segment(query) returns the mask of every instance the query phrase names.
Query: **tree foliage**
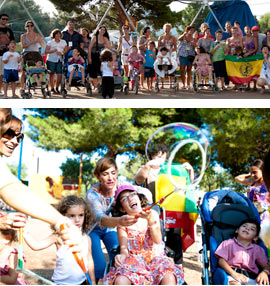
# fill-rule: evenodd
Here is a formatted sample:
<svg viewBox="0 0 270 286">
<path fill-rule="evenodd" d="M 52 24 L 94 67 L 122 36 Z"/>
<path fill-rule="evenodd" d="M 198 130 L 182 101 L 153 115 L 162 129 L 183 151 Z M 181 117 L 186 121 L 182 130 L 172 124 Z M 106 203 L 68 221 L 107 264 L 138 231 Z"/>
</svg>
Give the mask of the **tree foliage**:
<svg viewBox="0 0 270 286">
<path fill-rule="evenodd" d="M 1 10 L 1 13 L 7 13 L 9 16 L 9 26 L 13 31 L 15 35 L 16 41 L 20 41 L 20 35 L 26 32 L 24 28 L 24 24 L 29 18 L 19 1 L 13 0 L 8 0 L 5 4 Z M 37 5 L 35 1 L 31 0 L 24 0 L 24 4 L 29 11 L 32 17 L 33 17 L 41 31 L 43 32 L 44 36 L 48 36 L 54 28 L 64 28 L 59 22 L 58 17 L 50 17 L 49 13 L 44 13 L 39 5 Z"/>
<path fill-rule="evenodd" d="M 265 30 L 270 27 L 270 13 L 268 12 L 266 13 L 262 16 L 260 18 L 259 23 L 261 32 L 264 33 Z"/>
<path fill-rule="evenodd" d="M 269 141 L 270 127 L 269 123 L 270 117 L 269 109 L 244 109 L 236 108 L 234 109 L 201 109 L 198 111 L 207 125 L 212 137 L 212 160 L 216 161 L 224 168 L 230 170 L 231 174 L 235 176 L 247 170 L 249 164 L 256 158 L 264 159 L 265 154 L 269 151 Z"/>
<path fill-rule="evenodd" d="M 13 175 L 15 175 L 17 178 L 18 174 L 18 165 L 16 164 L 8 164 L 8 166 Z M 23 165 L 22 163 L 21 170 L 21 178 L 22 180 L 26 178 L 27 176 L 27 168 L 24 163 Z"/>
</svg>

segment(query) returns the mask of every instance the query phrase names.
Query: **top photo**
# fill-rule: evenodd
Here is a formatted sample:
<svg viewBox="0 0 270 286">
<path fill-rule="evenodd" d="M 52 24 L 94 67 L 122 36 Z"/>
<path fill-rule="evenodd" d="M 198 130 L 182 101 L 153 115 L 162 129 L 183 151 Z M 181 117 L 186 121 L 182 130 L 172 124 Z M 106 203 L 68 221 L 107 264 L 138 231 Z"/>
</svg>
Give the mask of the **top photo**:
<svg viewBox="0 0 270 286">
<path fill-rule="evenodd" d="M 270 2 L 266 0 L 248 1 L 239 0 L 229 1 L 187 0 L 180 1 L 162 0 L 158 1 L 152 0 L 139 1 L 121 0 L 104 1 L 100 0 L 75 0 L 71 1 L 47 0 L 3 0 L 0 4 L 0 102 L 29 99 L 197 99 L 270 99 L 270 11 Z"/>
</svg>

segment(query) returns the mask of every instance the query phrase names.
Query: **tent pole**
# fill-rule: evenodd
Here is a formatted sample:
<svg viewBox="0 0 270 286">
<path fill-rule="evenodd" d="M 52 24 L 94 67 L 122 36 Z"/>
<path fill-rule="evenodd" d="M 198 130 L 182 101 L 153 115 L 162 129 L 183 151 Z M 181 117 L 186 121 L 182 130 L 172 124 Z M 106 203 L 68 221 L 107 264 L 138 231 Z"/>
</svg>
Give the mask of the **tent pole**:
<svg viewBox="0 0 270 286">
<path fill-rule="evenodd" d="M 39 28 L 37 24 L 33 18 L 24 4 L 22 0 L 19 0 L 20 3 L 27 14 L 28 16 L 34 24 L 36 28 L 42 37 L 44 41 L 45 44 L 46 42 L 45 38 L 42 32 Z"/>
<path fill-rule="evenodd" d="M 224 31 L 224 30 L 222 26 L 214 13 L 209 4 L 210 3 L 207 4 L 210 11 L 216 21 L 218 25 L 222 31 L 223 33 Z"/>
<path fill-rule="evenodd" d="M 200 13 L 204 7 L 204 4 L 202 4 L 200 8 L 192 21 L 190 25 L 191 26 L 192 26 Z"/>
<path fill-rule="evenodd" d="M 102 24 L 107 15 L 112 7 L 114 3 L 114 0 L 112 0 L 109 6 L 101 19 L 96 28 L 95 31 L 99 31 L 98 30 Z"/>
<path fill-rule="evenodd" d="M 7 1 L 8 0 L 4 0 L 0 5 L 0 11 L 4 5 Z"/>
<path fill-rule="evenodd" d="M 125 9 L 125 8 L 122 3 L 121 0 L 117 0 L 117 1 L 122 9 L 129 22 L 132 27 L 134 31 L 135 32 L 136 32 L 136 28 L 133 23 L 131 19 Z"/>
</svg>

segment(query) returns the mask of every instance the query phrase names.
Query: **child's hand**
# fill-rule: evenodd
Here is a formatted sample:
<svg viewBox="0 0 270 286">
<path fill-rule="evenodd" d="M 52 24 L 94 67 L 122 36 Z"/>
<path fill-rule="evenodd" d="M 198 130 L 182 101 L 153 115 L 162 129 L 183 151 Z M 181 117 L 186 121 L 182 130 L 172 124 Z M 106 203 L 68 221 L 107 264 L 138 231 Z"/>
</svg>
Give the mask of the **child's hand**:
<svg viewBox="0 0 270 286">
<path fill-rule="evenodd" d="M 115 256 L 115 266 L 118 267 L 122 266 L 123 263 L 127 256 L 124 254 L 119 254 Z"/>
<path fill-rule="evenodd" d="M 234 272 L 231 276 L 236 280 L 241 283 L 245 283 L 248 282 L 248 277 L 247 277 L 244 275 L 240 273 Z"/>
<path fill-rule="evenodd" d="M 262 271 L 257 277 L 255 281 L 260 285 L 269 285 L 269 280 L 268 276 L 266 272 Z"/>
<path fill-rule="evenodd" d="M 146 219 L 148 223 L 148 226 L 152 226 L 156 224 L 157 222 L 155 215 L 154 211 L 155 212 L 156 211 L 149 209 L 151 210 L 145 211 L 143 211 L 139 213 L 139 217 Z"/>
</svg>

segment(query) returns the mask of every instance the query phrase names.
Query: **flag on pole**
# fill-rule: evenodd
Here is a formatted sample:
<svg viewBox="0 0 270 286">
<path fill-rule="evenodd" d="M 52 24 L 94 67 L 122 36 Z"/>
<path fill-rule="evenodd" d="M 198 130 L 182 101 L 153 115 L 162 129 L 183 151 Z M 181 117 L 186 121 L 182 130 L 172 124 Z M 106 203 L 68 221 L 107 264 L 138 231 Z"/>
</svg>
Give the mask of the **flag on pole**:
<svg viewBox="0 0 270 286">
<path fill-rule="evenodd" d="M 252 80 L 254 79 L 255 80 L 259 77 L 261 70 L 264 58 L 262 54 L 258 54 L 260 55 L 255 55 L 244 58 L 238 58 L 237 56 L 233 55 L 228 55 L 225 57 L 226 63 L 226 68 L 228 76 L 231 82 L 235 84 L 243 84 L 248 83 Z"/>
<path fill-rule="evenodd" d="M 198 215 L 194 190 L 188 190 L 184 193 L 175 193 L 169 196 L 161 205 L 166 211 L 166 228 L 181 228 L 182 244 L 183 251 L 184 251 L 195 242 L 195 237 L 194 228 Z M 169 193 L 174 191 L 175 187 L 169 179 L 167 172 L 167 166 L 165 163 L 162 167 L 156 181 L 156 201 L 157 201 Z M 173 179 L 179 187 L 180 184 L 184 187 L 190 184 L 190 180 L 188 171 L 183 167 L 179 164 L 172 164 L 171 168 L 171 172 Z"/>
</svg>

